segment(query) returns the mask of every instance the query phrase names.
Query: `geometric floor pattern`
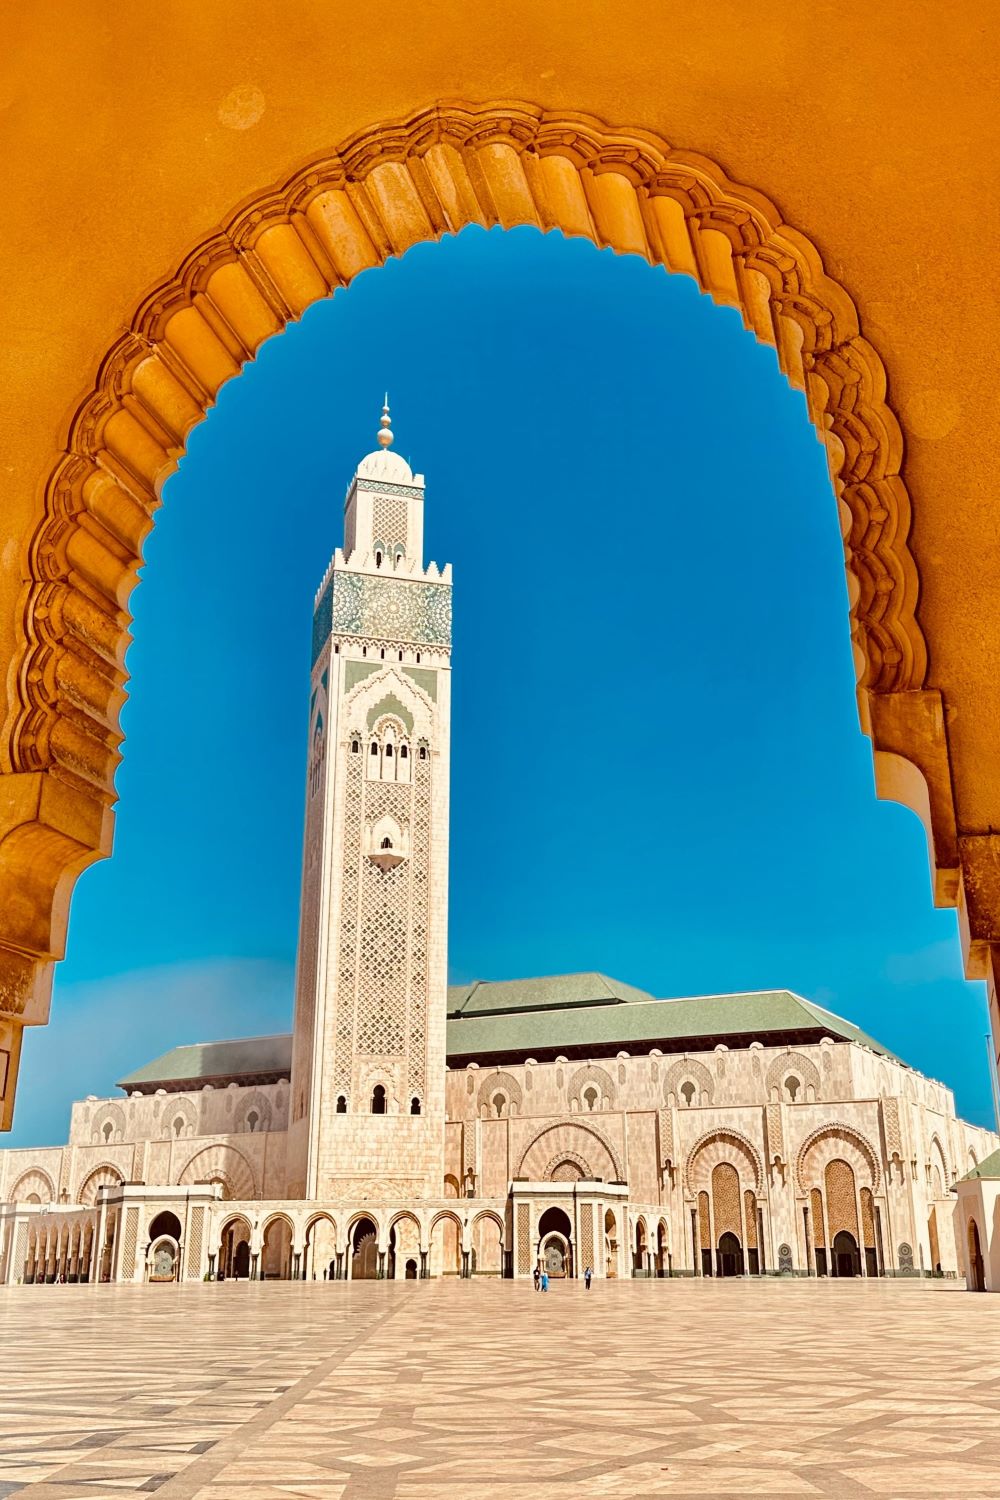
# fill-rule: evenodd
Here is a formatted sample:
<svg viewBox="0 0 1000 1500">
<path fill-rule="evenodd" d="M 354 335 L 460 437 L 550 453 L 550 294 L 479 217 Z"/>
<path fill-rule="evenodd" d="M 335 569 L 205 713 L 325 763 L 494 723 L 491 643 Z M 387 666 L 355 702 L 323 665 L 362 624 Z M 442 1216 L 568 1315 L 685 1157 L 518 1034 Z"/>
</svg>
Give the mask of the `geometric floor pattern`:
<svg viewBox="0 0 1000 1500">
<path fill-rule="evenodd" d="M 1000 1299 L 924 1282 L 687 1281 L 554 1284 L 546 1296 L 518 1282 L 448 1280 L 417 1283 L 233 1283 L 154 1287 L 0 1288 L 0 1500 L 100 1500 L 155 1493 L 158 1500 L 439 1500 L 633 1500 L 637 1497 L 743 1497 L 1000 1497 Z"/>
</svg>

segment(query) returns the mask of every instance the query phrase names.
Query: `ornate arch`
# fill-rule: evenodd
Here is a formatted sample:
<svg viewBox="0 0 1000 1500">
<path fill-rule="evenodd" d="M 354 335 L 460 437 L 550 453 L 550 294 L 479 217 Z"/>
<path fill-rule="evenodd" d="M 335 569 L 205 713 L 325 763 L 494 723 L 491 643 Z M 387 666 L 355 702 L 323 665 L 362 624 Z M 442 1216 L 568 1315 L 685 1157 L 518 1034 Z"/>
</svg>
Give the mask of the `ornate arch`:
<svg viewBox="0 0 1000 1500">
<path fill-rule="evenodd" d="M 489 1073 L 483 1080 L 477 1093 L 477 1112 L 481 1113 L 483 1106 L 490 1106 L 493 1096 L 498 1092 L 505 1093 L 509 1102 L 513 1103 L 520 1113 L 523 1097 L 521 1084 L 513 1074 L 503 1070 Z"/>
<path fill-rule="evenodd" d="M 838 1156 L 844 1157 L 854 1169 L 860 1186 L 869 1186 L 874 1193 L 879 1190 L 881 1171 L 879 1154 L 868 1138 L 852 1126 L 831 1122 L 814 1130 L 802 1144 L 797 1155 L 795 1176 L 801 1192 L 807 1192 L 811 1187 L 820 1185 L 820 1175 L 808 1171 L 811 1156 L 821 1174 L 828 1161 Z"/>
<path fill-rule="evenodd" d="M 233 1124 L 234 1129 L 238 1132 L 254 1133 L 265 1132 L 271 1129 L 272 1113 L 271 1101 L 260 1090 L 252 1090 L 241 1103 L 236 1112 Z M 248 1116 L 255 1111 L 258 1117 L 258 1123 L 252 1127 L 248 1122 Z"/>
<path fill-rule="evenodd" d="M 252 1242 L 252 1227 L 246 1216 L 241 1213 L 228 1214 L 223 1218 L 218 1230 L 218 1242 L 220 1243 L 227 1230 L 232 1227 L 245 1231 L 245 1238 L 248 1244 Z"/>
<path fill-rule="evenodd" d="M 614 1105 L 617 1097 L 616 1085 L 606 1069 L 591 1063 L 577 1069 L 571 1077 L 567 1089 L 567 1101 L 571 1106 L 575 1101 L 582 1109 L 583 1101 L 583 1091 L 588 1084 L 593 1084 L 597 1089 L 603 1102 L 606 1098 L 609 1105 Z"/>
<path fill-rule="evenodd" d="M 337 1226 L 334 1217 L 326 1211 L 319 1211 L 311 1215 L 305 1223 L 303 1234 L 304 1242 L 308 1242 L 308 1238 L 312 1231 L 321 1223 L 325 1222 L 329 1224 L 332 1231 L 335 1243 L 337 1242 Z"/>
<path fill-rule="evenodd" d="M 944 1149 L 938 1134 L 933 1132 L 928 1145 L 928 1161 L 932 1168 L 935 1164 L 939 1167 L 943 1192 L 947 1194 L 950 1176 Z"/>
<path fill-rule="evenodd" d="M 547 1165 L 542 1175 L 542 1180 L 549 1181 L 572 1180 L 572 1174 L 561 1170 L 571 1166 L 578 1169 L 579 1179 L 592 1179 L 593 1173 L 590 1164 L 585 1158 L 574 1152 L 562 1151 L 556 1154 Z"/>
<path fill-rule="evenodd" d="M 624 1165 L 618 1152 L 605 1133 L 588 1122 L 584 1124 L 577 1115 L 570 1120 L 547 1126 L 536 1135 L 523 1152 L 516 1176 L 545 1181 L 545 1171 L 562 1160 L 576 1159 L 587 1165 L 591 1175 L 603 1176 L 606 1180 L 625 1181 Z"/>
<path fill-rule="evenodd" d="M 106 1101 L 95 1108 L 91 1129 L 91 1139 L 93 1144 L 104 1145 L 122 1143 L 126 1138 L 127 1122 L 124 1109 L 116 1101 Z M 112 1127 L 111 1135 L 105 1140 L 104 1129 L 109 1122 Z"/>
<path fill-rule="evenodd" d="M 819 1070 L 813 1062 L 801 1052 L 789 1049 L 773 1059 L 765 1077 L 765 1090 L 769 1100 L 772 1087 L 781 1090 L 785 1078 L 790 1072 L 800 1076 L 803 1087 L 812 1087 L 817 1101 L 821 1096 L 821 1080 Z"/>
<path fill-rule="evenodd" d="M 85 1206 L 92 1206 L 96 1203 L 98 1189 L 105 1186 L 119 1186 L 125 1181 L 121 1171 L 111 1163 L 102 1163 L 92 1169 L 83 1180 L 76 1194 L 76 1201 Z"/>
<path fill-rule="evenodd" d="M 234 1147 L 220 1143 L 199 1149 L 188 1161 L 178 1176 L 178 1185 L 190 1185 L 196 1182 L 215 1179 L 223 1182 L 230 1200 L 243 1201 L 259 1197 L 252 1167 L 244 1155 Z"/>
<path fill-rule="evenodd" d="M 37 1201 L 41 1203 L 54 1203 L 57 1197 L 55 1185 L 48 1173 L 37 1167 L 32 1167 L 23 1172 L 14 1182 L 7 1196 L 7 1201 L 13 1203 L 30 1201 L 33 1195 L 37 1195 Z"/>
<path fill-rule="evenodd" d="M 683 1058 L 671 1065 L 664 1077 L 662 1088 L 664 1103 L 668 1102 L 672 1094 L 676 1100 L 681 1084 L 689 1079 L 695 1082 L 699 1089 L 699 1094 L 707 1095 L 708 1103 L 713 1101 L 715 1081 L 709 1069 L 700 1060 L 692 1058 Z"/>
<path fill-rule="evenodd" d="M 685 1176 L 690 1194 L 696 1194 L 699 1190 L 710 1191 L 711 1170 L 721 1162 L 742 1163 L 746 1174 L 752 1177 L 755 1192 L 761 1194 L 764 1178 L 762 1159 L 757 1148 L 746 1135 L 729 1127 L 707 1131 L 695 1144 L 688 1156 Z"/>
<path fill-rule="evenodd" d="M 191 430 L 263 342 L 364 269 L 470 224 L 553 228 L 693 277 L 716 302 L 738 309 L 749 332 L 775 347 L 782 371 L 801 390 L 827 451 L 844 534 L 853 650 L 860 689 L 871 690 L 862 711 L 880 754 L 880 783 L 933 822 L 951 866 L 958 860 L 951 805 L 928 810 L 929 786 L 938 802 L 947 750 L 942 725 L 932 731 L 934 768 L 907 766 L 902 754 L 917 737 L 908 705 L 882 707 L 875 696 L 924 688 L 928 653 L 916 617 L 918 575 L 908 544 L 911 504 L 901 472 L 903 444 L 880 355 L 862 335 L 853 298 L 826 271 L 817 248 L 759 190 L 733 182 L 719 165 L 643 129 L 612 127 L 587 114 L 546 111 L 527 101 L 440 101 L 403 119 L 367 128 L 238 207 L 223 227 L 207 235 L 134 311 L 127 328 L 100 361 L 97 380 L 71 419 L 64 450 L 45 479 L 42 513 L 24 558 L 26 587 L 19 645 L 9 670 L 12 702 L 0 753 L 13 772 L 59 770 L 66 792 L 78 800 L 87 837 L 35 836 L 30 849 L 39 905 L 46 908 L 54 933 L 41 961 L 60 949 L 64 891 L 83 867 L 110 851 L 130 623 L 128 605 L 163 484 L 176 466 Z M 27 994 L 35 975 L 30 963 L 17 980 Z"/>
<path fill-rule="evenodd" d="M 179 1140 L 190 1138 L 197 1133 L 198 1115 L 191 1102 L 183 1097 L 173 1097 L 169 1095 L 161 1101 L 160 1122 L 160 1133 L 164 1139 Z M 174 1127 L 178 1119 L 183 1120 L 183 1128 L 179 1134 Z"/>
</svg>

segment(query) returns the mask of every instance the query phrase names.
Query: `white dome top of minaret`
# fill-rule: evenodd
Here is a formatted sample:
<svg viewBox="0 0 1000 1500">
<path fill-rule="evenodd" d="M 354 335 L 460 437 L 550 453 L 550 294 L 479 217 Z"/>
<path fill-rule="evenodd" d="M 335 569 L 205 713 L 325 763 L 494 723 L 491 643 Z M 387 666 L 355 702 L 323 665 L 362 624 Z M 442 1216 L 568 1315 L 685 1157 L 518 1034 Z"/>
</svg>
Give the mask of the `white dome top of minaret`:
<svg viewBox="0 0 1000 1500">
<path fill-rule="evenodd" d="M 366 456 L 360 463 L 356 472 L 356 478 L 413 484 L 415 480 L 409 464 L 398 454 L 390 451 L 395 436 L 391 430 L 388 400 L 386 393 L 377 439 L 379 448 Z"/>
</svg>

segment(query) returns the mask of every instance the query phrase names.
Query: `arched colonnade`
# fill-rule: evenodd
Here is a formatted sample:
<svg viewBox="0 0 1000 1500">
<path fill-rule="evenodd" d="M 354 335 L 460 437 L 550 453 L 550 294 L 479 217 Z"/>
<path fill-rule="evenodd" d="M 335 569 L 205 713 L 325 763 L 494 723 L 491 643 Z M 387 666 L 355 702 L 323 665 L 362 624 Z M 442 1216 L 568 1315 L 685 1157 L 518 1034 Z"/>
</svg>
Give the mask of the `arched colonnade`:
<svg viewBox="0 0 1000 1500">
<path fill-rule="evenodd" d="M 504 1275 L 509 1235 L 506 1201 L 478 1202 L 468 1212 L 451 1204 L 408 1208 L 362 1207 L 345 1214 L 311 1205 L 253 1205 L 253 1212 L 230 1203 L 219 1204 L 209 1232 L 208 1274 L 224 1278 L 316 1280 L 418 1279 L 449 1276 Z"/>
</svg>

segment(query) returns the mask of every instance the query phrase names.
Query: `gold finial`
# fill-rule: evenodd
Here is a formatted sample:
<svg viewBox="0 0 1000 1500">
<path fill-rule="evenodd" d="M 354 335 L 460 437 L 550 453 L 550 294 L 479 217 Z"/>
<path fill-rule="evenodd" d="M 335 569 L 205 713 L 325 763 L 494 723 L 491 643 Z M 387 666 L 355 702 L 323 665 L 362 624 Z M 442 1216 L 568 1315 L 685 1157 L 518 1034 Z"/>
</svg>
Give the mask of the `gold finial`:
<svg viewBox="0 0 1000 1500">
<path fill-rule="evenodd" d="M 377 435 L 377 441 L 382 448 L 387 448 L 394 442 L 394 435 L 391 431 L 388 398 L 386 392 L 380 424 L 380 429 Z"/>
</svg>

